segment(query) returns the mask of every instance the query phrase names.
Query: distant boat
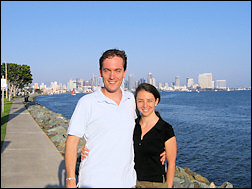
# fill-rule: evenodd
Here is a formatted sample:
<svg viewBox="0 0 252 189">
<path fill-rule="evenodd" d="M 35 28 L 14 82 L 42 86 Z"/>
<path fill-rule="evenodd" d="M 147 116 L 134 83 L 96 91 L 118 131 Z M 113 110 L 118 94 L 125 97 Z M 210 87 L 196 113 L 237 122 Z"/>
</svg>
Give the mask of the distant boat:
<svg viewBox="0 0 252 189">
<path fill-rule="evenodd" d="M 74 88 L 72 91 L 72 95 L 76 95 Z"/>
</svg>

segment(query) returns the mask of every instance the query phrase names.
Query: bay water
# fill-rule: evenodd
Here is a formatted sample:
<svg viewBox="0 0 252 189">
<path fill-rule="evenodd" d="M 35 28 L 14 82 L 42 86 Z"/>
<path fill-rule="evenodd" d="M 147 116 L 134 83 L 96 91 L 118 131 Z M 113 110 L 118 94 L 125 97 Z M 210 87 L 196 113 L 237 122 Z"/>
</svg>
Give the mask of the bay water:
<svg viewBox="0 0 252 189">
<path fill-rule="evenodd" d="M 177 141 L 177 157 L 176 164 L 183 168 L 188 167 L 193 171 L 207 178 L 210 182 L 214 182 L 218 186 L 227 181 L 233 184 L 234 188 L 251 188 L 251 90 L 246 91 L 214 91 L 188 92 L 161 92 L 161 100 L 156 109 L 161 114 L 162 118 L 173 126 Z M 57 95 L 36 96 L 35 101 L 53 111 L 61 114 L 66 118 L 70 119 L 73 112 L 78 101 L 84 94 L 78 94 L 74 95 L 68 94 L 61 94 Z"/>
</svg>

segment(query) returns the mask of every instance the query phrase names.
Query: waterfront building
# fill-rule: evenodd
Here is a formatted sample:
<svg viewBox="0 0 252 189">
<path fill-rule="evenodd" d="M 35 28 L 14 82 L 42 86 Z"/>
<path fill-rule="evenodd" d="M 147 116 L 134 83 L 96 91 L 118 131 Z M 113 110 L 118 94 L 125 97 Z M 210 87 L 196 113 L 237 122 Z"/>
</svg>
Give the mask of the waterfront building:
<svg viewBox="0 0 252 189">
<path fill-rule="evenodd" d="M 67 86 L 67 90 L 69 91 L 73 91 L 71 90 L 76 89 L 76 80 L 74 80 L 70 79 L 69 81 L 68 79 Z"/>
<path fill-rule="evenodd" d="M 38 84 L 39 83 L 34 83 L 34 89 L 39 89 Z"/>
<path fill-rule="evenodd" d="M 79 89 L 83 89 L 83 84 L 84 80 L 81 78 L 77 78 L 76 81 L 76 88 Z"/>
<path fill-rule="evenodd" d="M 139 81 L 139 85 L 143 83 L 146 83 L 146 80 L 143 78 L 142 77 Z"/>
<path fill-rule="evenodd" d="M 226 80 L 216 80 L 216 87 L 214 88 L 220 89 L 224 89 L 224 91 L 227 87 L 226 86 Z"/>
<path fill-rule="evenodd" d="M 99 79 L 98 84 L 100 87 L 104 87 L 104 85 L 102 77 L 99 77 L 98 81 Z"/>
<path fill-rule="evenodd" d="M 192 87 L 194 83 L 194 82 L 193 78 L 187 78 L 186 80 L 186 84 L 187 88 L 192 88 Z"/>
<path fill-rule="evenodd" d="M 163 90 L 162 82 L 161 84 L 159 81 L 158 86 L 159 91 L 160 90 Z"/>
<path fill-rule="evenodd" d="M 139 81 L 137 81 L 139 80 L 135 81 L 135 90 L 139 85 Z"/>
<path fill-rule="evenodd" d="M 176 76 L 175 79 L 175 85 L 176 87 L 180 86 L 180 76 Z"/>
<path fill-rule="evenodd" d="M 152 80 L 151 84 L 156 87 L 156 79 L 154 78 L 152 78 Z"/>
<path fill-rule="evenodd" d="M 41 90 L 42 90 L 46 89 L 46 85 L 43 83 L 42 82 L 39 88 Z"/>
<path fill-rule="evenodd" d="M 199 74 L 198 79 L 198 83 L 200 88 L 203 89 L 213 89 L 212 73 L 202 73 L 204 74 Z"/>
<path fill-rule="evenodd" d="M 91 82 L 89 81 L 84 81 L 84 86 L 91 86 Z"/>
<path fill-rule="evenodd" d="M 128 84 L 128 89 L 134 91 L 135 89 L 135 78 L 134 74 L 129 74 L 128 78 L 129 86 Z"/>
<path fill-rule="evenodd" d="M 99 84 L 99 76 L 93 75 L 93 77 L 91 81 L 92 81 L 92 86 L 97 87 Z"/>
<path fill-rule="evenodd" d="M 147 78 L 147 83 L 152 84 L 152 73 L 148 73 Z"/>
</svg>

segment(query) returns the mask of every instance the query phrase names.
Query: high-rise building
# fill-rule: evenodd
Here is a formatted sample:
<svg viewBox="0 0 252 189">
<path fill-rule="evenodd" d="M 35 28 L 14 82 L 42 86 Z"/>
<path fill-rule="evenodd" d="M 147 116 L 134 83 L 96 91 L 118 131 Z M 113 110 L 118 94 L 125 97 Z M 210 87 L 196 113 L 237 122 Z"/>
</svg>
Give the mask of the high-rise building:
<svg viewBox="0 0 252 189">
<path fill-rule="evenodd" d="M 226 80 L 216 80 L 216 88 L 219 89 L 226 89 Z"/>
<path fill-rule="evenodd" d="M 139 81 L 139 86 L 141 83 L 145 83 L 146 82 L 144 78 L 141 78 Z"/>
<path fill-rule="evenodd" d="M 152 84 L 152 73 L 148 73 L 147 78 L 147 83 Z"/>
<path fill-rule="evenodd" d="M 156 79 L 154 78 L 152 78 L 151 84 L 156 87 Z"/>
<path fill-rule="evenodd" d="M 43 83 L 41 83 L 40 88 L 40 90 L 42 90 L 46 88 L 46 85 Z"/>
<path fill-rule="evenodd" d="M 69 81 L 68 79 L 67 85 L 67 89 L 68 91 L 72 91 L 74 87 L 76 90 L 76 80 L 74 80 L 70 79 Z"/>
<path fill-rule="evenodd" d="M 205 89 L 212 89 L 213 87 L 212 77 L 212 73 L 202 73 L 204 74 L 199 74 L 198 79 L 198 83 L 200 88 Z"/>
<path fill-rule="evenodd" d="M 193 78 L 187 78 L 186 80 L 186 84 L 187 88 L 192 88 L 194 84 L 194 82 Z"/>
<path fill-rule="evenodd" d="M 176 76 L 175 79 L 175 86 L 180 86 L 180 76 Z"/>
<path fill-rule="evenodd" d="M 34 89 L 39 89 L 38 84 L 39 83 L 34 83 Z"/>
<path fill-rule="evenodd" d="M 128 87 L 129 90 L 135 90 L 135 78 L 134 74 L 129 74 L 128 79 L 129 84 Z"/>
<path fill-rule="evenodd" d="M 76 81 L 76 88 L 79 88 L 77 89 L 81 88 L 82 90 L 83 86 L 83 81 L 85 81 L 81 78 L 77 78 Z"/>
</svg>

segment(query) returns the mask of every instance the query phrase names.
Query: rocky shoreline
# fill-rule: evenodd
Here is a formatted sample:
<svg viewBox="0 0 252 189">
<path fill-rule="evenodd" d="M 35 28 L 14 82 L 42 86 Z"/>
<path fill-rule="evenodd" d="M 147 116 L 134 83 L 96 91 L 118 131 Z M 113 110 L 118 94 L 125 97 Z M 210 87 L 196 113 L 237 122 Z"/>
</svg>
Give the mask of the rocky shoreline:
<svg viewBox="0 0 252 189">
<path fill-rule="evenodd" d="M 39 95 L 34 95 L 30 97 L 29 102 L 24 102 L 25 106 L 29 112 L 36 122 L 54 144 L 62 156 L 64 157 L 65 153 L 65 143 L 67 136 L 67 130 L 70 120 L 64 117 L 60 114 L 54 112 L 36 102 L 35 102 L 34 98 Z M 218 186 L 215 185 L 214 182 L 211 182 L 206 178 L 192 171 L 187 167 L 183 168 L 176 165 L 175 175 L 174 182 L 174 188 L 233 188 L 233 185 L 229 182 L 225 181 L 222 185 Z M 76 167 L 77 172 L 79 167 L 81 147 L 85 144 L 85 140 L 82 138 L 78 146 L 78 159 Z"/>
</svg>

